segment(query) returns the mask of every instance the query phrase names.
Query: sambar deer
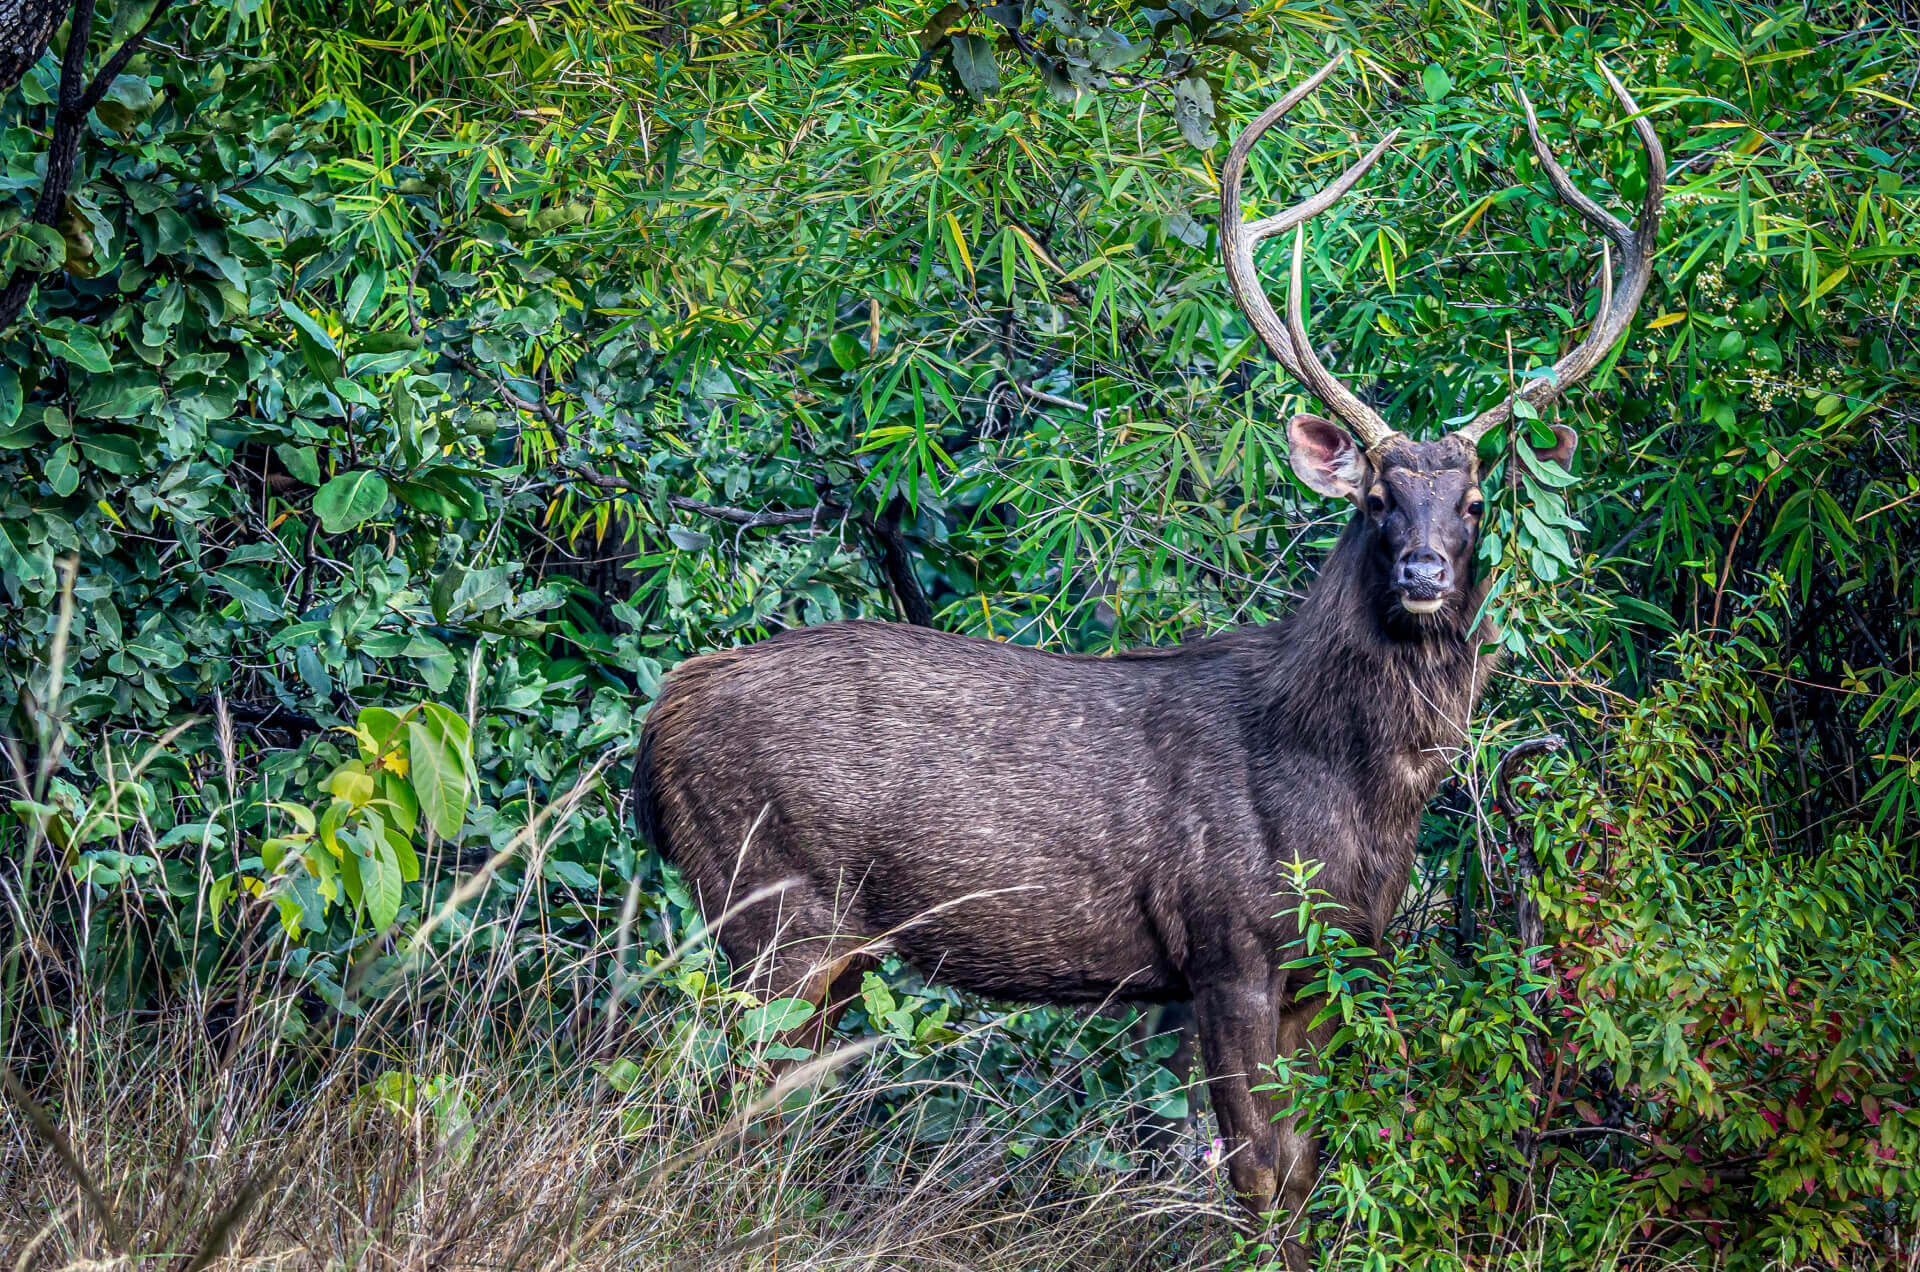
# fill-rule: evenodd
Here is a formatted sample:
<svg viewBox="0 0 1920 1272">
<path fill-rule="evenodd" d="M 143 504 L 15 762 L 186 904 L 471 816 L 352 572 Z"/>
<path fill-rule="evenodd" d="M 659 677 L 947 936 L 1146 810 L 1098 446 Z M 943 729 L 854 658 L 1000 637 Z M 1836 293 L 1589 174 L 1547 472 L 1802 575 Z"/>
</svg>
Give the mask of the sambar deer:
<svg viewBox="0 0 1920 1272">
<path fill-rule="evenodd" d="M 1255 1213 L 1281 1202 L 1298 1217 L 1315 1177 L 1313 1141 L 1256 1085 L 1278 1051 L 1303 1047 L 1314 1008 L 1282 965 L 1298 938 L 1289 884 L 1296 863 L 1320 862 L 1315 884 L 1345 909 L 1341 924 L 1368 944 L 1381 940 L 1407 886 L 1422 812 L 1468 738 L 1469 717 L 1490 665 L 1474 560 L 1483 512 L 1477 442 L 1522 400 L 1539 409 L 1591 371 L 1622 336 L 1649 280 L 1663 194 L 1663 150 L 1625 88 L 1602 67 L 1651 159 L 1637 229 L 1580 193 L 1542 140 L 1532 105 L 1521 95 L 1532 145 L 1555 191 L 1609 241 L 1592 329 L 1552 370 L 1456 431 L 1426 442 L 1394 428 L 1324 368 L 1304 330 L 1303 224 L 1333 205 L 1387 149 L 1392 133 L 1325 189 L 1289 210 L 1243 225 L 1240 183 L 1254 143 L 1336 67 L 1338 56 L 1242 131 L 1221 170 L 1221 237 L 1231 289 L 1264 344 L 1340 421 L 1299 414 L 1288 423 L 1292 468 L 1312 491 L 1353 504 L 1353 514 L 1298 608 L 1282 622 L 1114 656 L 1069 655 L 898 624 L 840 621 L 689 659 L 670 674 L 645 724 L 633 785 L 639 831 L 681 868 L 711 921 L 749 893 L 784 882 L 777 896 L 727 917 L 718 940 L 765 994 L 819 1003 L 821 1030 L 885 949 L 897 952 L 929 977 L 989 998 L 1056 1004 L 1192 999 L 1210 1093 L 1237 1193 Z M 1285 320 L 1276 314 L 1255 275 L 1254 245 L 1295 230 Z M 1559 424 L 1541 459 L 1567 460 L 1576 437 Z"/>
</svg>

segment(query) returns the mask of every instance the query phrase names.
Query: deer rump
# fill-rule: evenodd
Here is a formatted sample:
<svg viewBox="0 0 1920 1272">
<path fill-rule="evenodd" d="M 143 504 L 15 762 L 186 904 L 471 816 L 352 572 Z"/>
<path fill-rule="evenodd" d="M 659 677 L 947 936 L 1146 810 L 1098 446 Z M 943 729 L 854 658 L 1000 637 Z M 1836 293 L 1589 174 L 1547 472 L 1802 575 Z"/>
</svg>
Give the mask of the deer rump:
<svg viewBox="0 0 1920 1272">
<path fill-rule="evenodd" d="M 1277 815 L 1259 806 L 1246 736 L 1257 724 L 1221 707 L 1246 697 L 1258 660 L 1241 634 L 1109 658 L 1072 656 L 888 623 L 842 623 L 787 632 L 765 642 L 692 659 L 674 672 L 650 713 L 635 781 L 635 813 L 643 834 L 681 868 L 710 922 L 758 889 L 785 881 L 784 890 L 725 919 L 718 939 L 736 964 L 771 954 L 772 993 L 798 992 L 808 970 L 849 955 L 895 950 L 931 979 L 986 996 L 1034 1002 L 1165 1001 L 1189 997 L 1215 942 L 1237 935 L 1277 948 L 1280 873 L 1265 850 Z M 1263 769 L 1309 768 L 1269 754 Z"/>
</svg>

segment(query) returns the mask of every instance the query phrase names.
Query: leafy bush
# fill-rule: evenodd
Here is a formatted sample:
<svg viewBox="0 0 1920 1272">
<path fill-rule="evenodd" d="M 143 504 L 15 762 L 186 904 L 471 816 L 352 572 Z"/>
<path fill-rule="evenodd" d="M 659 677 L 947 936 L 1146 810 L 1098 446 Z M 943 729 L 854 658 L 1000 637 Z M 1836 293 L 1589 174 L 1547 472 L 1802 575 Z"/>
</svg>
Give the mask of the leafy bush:
<svg viewBox="0 0 1920 1272">
<path fill-rule="evenodd" d="M 1557 931 L 1550 949 L 1522 950 L 1498 930 L 1463 968 L 1438 947 L 1406 946 L 1394 954 L 1384 982 L 1356 972 L 1337 914 L 1320 909 L 1305 965 L 1319 967 L 1336 1060 L 1319 1073 L 1289 1062 L 1280 1076 L 1320 1123 L 1340 1128 L 1339 1161 L 1321 1201 L 1330 1218 L 1431 1254 L 1424 1266 L 1455 1267 L 1487 1254 L 1541 1252 L 1544 1267 L 1587 1267 L 1637 1237 L 1734 1268 L 1848 1262 L 1849 1252 L 1888 1247 L 1912 1222 L 1920 1155 L 1914 1040 L 1920 1033 L 1920 998 L 1908 970 L 1920 947 L 1903 861 L 1886 844 L 1845 829 L 1814 849 L 1780 843 L 1769 799 L 1780 794 L 1779 753 L 1754 670 L 1772 668 L 1776 633 L 1766 611 L 1747 617 L 1728 642 L 1680 635 L 1670 652 L 1674 674 L 1625 710 L 1596 766 L 1559 764 L 1531 818 L 1532 847 L 1547 870 L 1539 905 Z M 1352 1267 L 1388 1267 L 1377 1243 L 1341 1247 Z"/>
</svg>

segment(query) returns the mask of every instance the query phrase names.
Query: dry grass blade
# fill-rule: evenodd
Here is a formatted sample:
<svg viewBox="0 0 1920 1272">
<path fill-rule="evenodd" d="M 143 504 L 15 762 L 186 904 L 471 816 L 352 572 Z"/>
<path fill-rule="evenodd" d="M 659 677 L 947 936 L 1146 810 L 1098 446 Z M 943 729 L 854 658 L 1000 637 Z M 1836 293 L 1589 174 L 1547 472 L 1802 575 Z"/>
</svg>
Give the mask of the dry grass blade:
<svg viewBox="0 0 1920 1272">
<path fill-rule="evenodd" d="M 704 1141 L 663 1162 L 647 1179 L 649 1189 L 661 1185 L 682 1169 L 712 1152 L 728 1139 L 743 1132 L 754 1121 L 769 1110 L 778 1106 L 791 1094 L 810 1085 L 830 1073 L 874 1051 L 884 1039 L 871 1037 L 794 1067 L 765 1092 Z"/>
<path fill-rule="evenodd" d="M 0 1088 L 24 1113 L 40 1139 L 53 1150 L 64 1169 L 92 1206 L 115 1249 L 123 1249 L 125 1245 L 124 1233 L 112 1206 L 98 1188 L 78 1157 L 69 1141 L 42 1106 L 24 1089 L 10 1066 L 0 1065 Z"/>
<path fill-rule="evenodd" d="M 35 1233 L 20 1266 L 72 1267 L 108 1256 L 125 1268 L 334 1272 L 338 1269 L 549 1268 L 557 1272 L 669 1272 L 676 1268 L 801 1269 L 964 1268 L 971 1272 L 1112 1272 L 1209 1267 L 1227 1230 L 1212 1181 L 1185 1168 L 1149 1174 L 1150 1157 L 1101 1118 L 1061 1113 L 1086 1098 L 1072 1064 L 1037 1073 L 1016 1089 L 983 1061 L 1001 1023 L 989 1013 L 932 1053 L 875 1037 L 807 1059 L 751 1095 L 754 1079 L 778 1061 L 747 1020 L 758 1001 L 722 988 L 711 925 L 651 954 L 648 966 L 609 986 L 604 1006 L 570 1014 L 553 1034 L 527 1028 L 541 987 L 600 975 L 620 935 L 584 947 L 501 939 L 522 928 L 509 912 L 469 926 L 500 866 L 519 856 L 530 873 L 597 781 L 595 766 L 474 873 L 452 881 L 421 923 L 433 944 L 392 931 L 377 943 L 398 956 L 382 974 L 346 977 L 347 994 L 361 996 L 355 1046 L 336 1047 L 320 1032 L 300 982 L 254 972 L 156 1017 L 89 1009 L 84 1043 L 35 1068 L 36 1090 L 59 1091 L 64 1127 L 58 1127 L 11 1072 L 6 1090 L 27 1114 L 0 1149 L 0 1230 Z M 21 991 L 38 994 L 77 975 L 51 947 Z M 112 1186 L 97 1186 L 82 1162 L 112 1162 Z M 733 912 L 776 898 L 778 885 L 737 899 Z M 263 941 L 279 930 L 274 914 L 262 910 Z M 260 967 L 250 936 L 240 965 Z"/>
<path fill-rule="evenodd" d="M 236 1229 L 264 1192 L 270 1189 L 278 1170 L 272 1170 L 266 1179 L 257 1182 L 249 1181 L 241 1187 L 237 1196 L 211 1223 L 196 1252 L 185 1268 L 183 1272 L 202 1272 L 224 1253 Z"/>
</svg>

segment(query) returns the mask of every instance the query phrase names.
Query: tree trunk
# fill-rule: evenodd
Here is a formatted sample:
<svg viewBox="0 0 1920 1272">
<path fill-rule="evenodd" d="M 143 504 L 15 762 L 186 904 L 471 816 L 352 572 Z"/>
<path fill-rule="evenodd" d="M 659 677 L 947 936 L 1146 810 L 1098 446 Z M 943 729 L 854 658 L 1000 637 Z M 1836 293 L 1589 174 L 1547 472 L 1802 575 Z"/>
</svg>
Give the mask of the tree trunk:
<svg viewBox="0 0 1920 1272">
<path fill-rule="evenodd" d="M 0 0 L 0 94 L 10 92 L 45 52 L 67 6 L 66 0 Z"/>
</svg>

